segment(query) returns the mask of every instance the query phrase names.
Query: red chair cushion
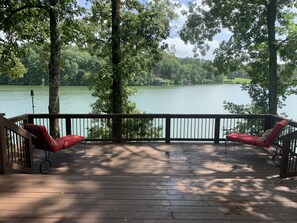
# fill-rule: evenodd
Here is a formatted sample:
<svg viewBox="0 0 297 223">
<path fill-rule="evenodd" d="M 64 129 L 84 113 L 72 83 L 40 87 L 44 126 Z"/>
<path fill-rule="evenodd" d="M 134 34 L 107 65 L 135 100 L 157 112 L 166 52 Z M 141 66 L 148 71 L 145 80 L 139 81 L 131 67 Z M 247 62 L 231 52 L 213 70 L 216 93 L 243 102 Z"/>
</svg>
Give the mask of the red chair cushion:
<svg viewBox="0 0 297 223">
<path fill-rule="evenodd" d="M 285 119 L 284 119 L 282 120 L 276 124 L 274 128 L 273 128 L 271 132 L 267 138 L 265 142 L 267 141 L 271 144 L 274 140 L 280 133 L 281 131 L 287 123 L 289 121 Z"/>
<path fill-rule="evenodd" d="M 232 134 L 228 134 L 226 138 L 230 141 L 240 142 L 246 144 L 253 145 L 261 147 L 266 147 L 270 145 L 267 140 L 264 142 L 263 142 L 261 137 L 255 136 L 250 135 L 242 133 L 230 133 Z"/>
<path fill-rule="evenodd" d="M 226 139 L 230 141 L 240 142 L 246 144 L 252 145 L 260 147 L 267 147 L 267 148 L 271 145 L 274 140 L 280 133 L 284 126 L 287 124 L 288 120 L 284 119 L 283 119 L 275 125 L 275 126 L 270 133 L 265 141 L 263 141 L 261 137 L 257 136 L 254 136 L 242 133 L 231 133 L 226 136 Z"/>
<path fill-rule="evenodd" d="M 40 125 L 36 125 L 28 123 L 24 126 L 24 130 L 25 129 L 37 137 L 38 138 L 33 140 L 33 144 L 38 148 L 41 149 L 45 149 L 46 144 L 49 146 L 50 150 L 54 152 L 58 151 L 62 149 L 68 148 L 86 139 L 82 136 L 74 135 L 67 135 L 60 138 L 54 139 L 49 135 L 45 127 L 45 126 Z"/>
<path fill-rule="evenodd" d="M 57 146 L 52 146 L 51 148 L 54 152 L 63 149 L 68 148 L 75 145 L 76 144 L 84 140 L 85 138 L 83 136 L 73 135 L 67 135 L 60 138 L 55 139 L 56 143 L 57 141 Z"/>
</svg>

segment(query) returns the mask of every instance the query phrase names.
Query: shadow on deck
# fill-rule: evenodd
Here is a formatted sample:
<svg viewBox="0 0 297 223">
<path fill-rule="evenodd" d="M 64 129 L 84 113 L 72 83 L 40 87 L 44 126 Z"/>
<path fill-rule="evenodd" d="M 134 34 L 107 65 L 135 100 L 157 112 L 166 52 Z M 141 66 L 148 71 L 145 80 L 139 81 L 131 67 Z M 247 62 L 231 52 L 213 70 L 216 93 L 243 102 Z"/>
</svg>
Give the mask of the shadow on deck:
<svg viewBox="0 0 297 223">
<path fill-rule="evenodd" d="M 279 178 L 279 168 L 274 165 L 269 151 L 246 146 L 229 147 L 226 156 L 224 152 L 224 144 L 180 143 L 165 144 L 161 143 L 131 143 L 129 144 L 82 144 L 72 148 L 52 154 L 51 160 L 53 164 L 52 171 L 47 175 L 38 174 L 38 164 L 33 175 L 13 173 L 6 175 L 0 175 L 0 222 L 129 222 L 146 222 L 150 223 L 171 222 L 181 223 L 190 222 L 297 222 L 297 187 L 296 178 L 284 179 Z M 41 161 L 36 158 L 34 163 Z"/>
</svg>

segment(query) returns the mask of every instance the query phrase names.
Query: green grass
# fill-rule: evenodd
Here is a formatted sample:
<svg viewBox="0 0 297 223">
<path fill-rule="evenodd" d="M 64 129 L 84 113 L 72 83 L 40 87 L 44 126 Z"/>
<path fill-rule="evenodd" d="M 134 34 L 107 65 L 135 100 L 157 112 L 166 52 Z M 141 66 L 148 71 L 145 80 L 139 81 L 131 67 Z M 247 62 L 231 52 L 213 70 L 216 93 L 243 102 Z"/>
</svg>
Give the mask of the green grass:
<svg viewBox="0 0 297 223">
<path fill-rule="evenodd" d="M 227 79 L 227 77 L 224 77 L 224 83 L 227 84 L 238 84 L 249 83 L 251 80 L 247 78 L 237 78 L 230 80 L 232 79 Z"/>
</svg>

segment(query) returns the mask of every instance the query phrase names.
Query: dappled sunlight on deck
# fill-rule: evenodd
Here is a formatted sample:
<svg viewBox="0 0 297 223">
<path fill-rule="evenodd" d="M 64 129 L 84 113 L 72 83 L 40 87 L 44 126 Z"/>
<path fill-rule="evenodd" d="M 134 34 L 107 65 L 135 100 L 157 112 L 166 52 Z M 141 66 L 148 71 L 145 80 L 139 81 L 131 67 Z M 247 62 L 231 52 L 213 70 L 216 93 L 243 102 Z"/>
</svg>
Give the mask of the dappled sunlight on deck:
<svg viewBox="0 0 297 223">
<path fill-rule="evenodd" d="M 147 222 L 151 223 L 172 222 L 180 223 L 191 222 L 210 222 L 214 223 L 237 222 L 297 222 L 297 187 L 296 178 L 284 179 L 279 178 L 279 168 L 273 164 L 269 151 L 248 146 L 244 147 L 240 146 L 228 148 L 227 154 L 224 153 L 224 144 L 180 143 L 165 144 L 161 143 L 98 144 L 86 143 L 78 145 L 70 149 L 54 153 L 51 158 L 53 165 L 51 172 L 46 175 L 39 174 L 37 157 L 42 150 L 34 153 L 36 168 L 31 175 L 12 172 L 8 175 L 0 175 L 0 222 L 67 222 Z"/>
</svg>

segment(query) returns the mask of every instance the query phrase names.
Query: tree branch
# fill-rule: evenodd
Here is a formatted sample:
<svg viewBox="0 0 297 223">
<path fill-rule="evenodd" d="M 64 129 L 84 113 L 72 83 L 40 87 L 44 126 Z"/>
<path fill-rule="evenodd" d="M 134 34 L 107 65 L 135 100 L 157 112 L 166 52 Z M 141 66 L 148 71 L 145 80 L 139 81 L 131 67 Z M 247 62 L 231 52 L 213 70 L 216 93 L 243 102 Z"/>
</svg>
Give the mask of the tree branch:
<svg viewBox="0 0 297 223">
<path fill-rule="evenodd" d="M 18 8 L 11 11 L 10 12 L 10 13 L 6 19 L 1 23 L 0 24 L 0 30 L 2 30 L 7 22 L 16 14 L 21 11 L 25 10 L 26 9 L 32 8 L 45 9 L 46 11 L 46 7 L 42 5 L 25 5 L 23 6 Z"/>
<path fill-rule="evenodd" d="M 289 40 L 287 37 L 286 39 L 282 40 L 277 40 L 278 43 L 279 41 L 279 45 L 281 45 Z"/>
</svg>

